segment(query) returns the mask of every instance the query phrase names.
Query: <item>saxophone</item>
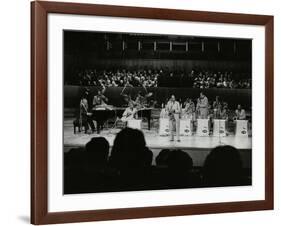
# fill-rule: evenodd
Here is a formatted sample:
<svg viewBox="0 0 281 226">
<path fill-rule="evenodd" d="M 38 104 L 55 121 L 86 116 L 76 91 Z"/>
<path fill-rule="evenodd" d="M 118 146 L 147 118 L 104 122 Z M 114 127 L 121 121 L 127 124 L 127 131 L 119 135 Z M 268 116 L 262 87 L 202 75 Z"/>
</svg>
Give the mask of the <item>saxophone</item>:
<svg viewBox="0 0 281 226">
<path fill-rule="evenodd" d="M 171 108 L 168 110 L 168 115 L 170 120 L 174 121 L 175 119 L 175 115 L 174 117 L 175 111 L 175 110 Z"/>
</svg>

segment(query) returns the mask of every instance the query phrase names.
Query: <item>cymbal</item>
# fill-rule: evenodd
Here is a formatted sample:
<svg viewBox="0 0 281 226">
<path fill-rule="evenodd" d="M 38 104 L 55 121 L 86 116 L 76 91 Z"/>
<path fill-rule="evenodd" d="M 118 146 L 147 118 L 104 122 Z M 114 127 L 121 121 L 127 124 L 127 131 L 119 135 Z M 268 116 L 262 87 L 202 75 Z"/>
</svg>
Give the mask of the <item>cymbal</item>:
<svg viewBox="0 0 281 226">
<path fill-rule="evenodd" d="M 150 92 L 144 96 L 148 97 L 151 97 L 153 94 L 154 93 Z"/>
</svg>

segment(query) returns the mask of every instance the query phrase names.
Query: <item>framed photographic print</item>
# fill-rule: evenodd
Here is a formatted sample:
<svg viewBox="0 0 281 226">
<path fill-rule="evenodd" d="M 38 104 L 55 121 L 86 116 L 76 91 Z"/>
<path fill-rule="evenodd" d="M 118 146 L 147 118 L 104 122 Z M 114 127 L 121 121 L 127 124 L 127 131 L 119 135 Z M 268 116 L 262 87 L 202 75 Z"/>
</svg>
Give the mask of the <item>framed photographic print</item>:
<svg viewBox="0 0 281 226">
<path fill-rule="evenodd" d="M 31 3 L 31 132 L 31 223 L 43 224 L 200 214 L 273 209 L 273 16 L 223 13 L 166 9 L 36 1 Z"/>
</svg>

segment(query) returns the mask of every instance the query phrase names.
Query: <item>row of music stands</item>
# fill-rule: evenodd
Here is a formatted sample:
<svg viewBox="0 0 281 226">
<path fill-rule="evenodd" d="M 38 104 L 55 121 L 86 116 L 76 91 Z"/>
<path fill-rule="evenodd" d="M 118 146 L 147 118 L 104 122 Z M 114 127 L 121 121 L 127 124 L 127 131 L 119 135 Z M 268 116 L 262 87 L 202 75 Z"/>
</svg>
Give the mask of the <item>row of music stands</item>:
<svg viewBox="0 0 281 226">
<path fill-rule="evenodd" d="M 197 119 L 197 127 L 196 134 L 199 136 L 209 136 L 210 132 L 209 123 L 209 119 Z M 226 136 L 226 120 L 216 119 L 214 119 L 213 134 L 213 136 L 217 136 L 222 137 Z M 189 136 L 193 135 L 193 127 L 192 120 L 190 119 L 180 119 L 180 135 L 183 136 Z M 248 136 L 248 121 L 246 120 L 236 120 L 236 124 L 235 135 L 238 136 Z M 164 118 L 160 118 L 162 119 L 159 119 L 159 135 L 164 136 L 165 136 L 169 135 L 170 131 L 169 123 L 169 119 Z M 128 120 L 128 122 L 127 126 L 132 128 L 141 129 L 141 120 L 137 120 L 133 119 L 135 120 Z"/>
<path fill-rule="evenodd" d="M 209 119 L 197 119 L 197 127 L 196 134 L 199 136 L 209 136 L 210 132 L 209 123 Z M 226 136 L 226 120 L 218 119 L 214 119 L 213 134 L 213 136 L 219 136 L 221 137 Z M 183 136 L 191 136 L 193 133 L 192 119 L 180 119 L 180 135 Z M 246 120 L 236 120 L 236 124 L 235 135 L 238 136 L 248 136 L 248 121 Z M 164 136 L 168 135 L 170 132 L 169 123 L 169 119 L 162 118 L 159 122 L 160 123 L 159 128 L 159 135 Z"/>
</svg>

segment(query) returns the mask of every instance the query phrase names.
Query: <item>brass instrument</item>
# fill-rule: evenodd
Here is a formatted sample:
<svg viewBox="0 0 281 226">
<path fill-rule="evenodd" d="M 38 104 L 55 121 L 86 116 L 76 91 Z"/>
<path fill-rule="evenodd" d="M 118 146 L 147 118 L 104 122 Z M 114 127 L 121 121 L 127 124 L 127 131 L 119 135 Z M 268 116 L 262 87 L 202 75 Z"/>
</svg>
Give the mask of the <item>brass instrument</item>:
<svg viewBox="0 0 281 226">
<path fill-rule="evenodd" d="M 168 116 L 170 120 L 175 121 L 175 115 L 174 117 L 175 111 L 174 109 L 169 109 L 168 112 Z"/>
</svg>

